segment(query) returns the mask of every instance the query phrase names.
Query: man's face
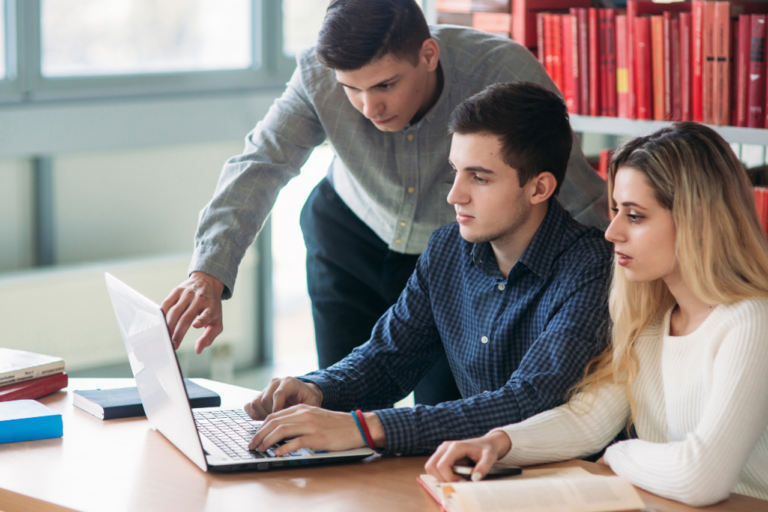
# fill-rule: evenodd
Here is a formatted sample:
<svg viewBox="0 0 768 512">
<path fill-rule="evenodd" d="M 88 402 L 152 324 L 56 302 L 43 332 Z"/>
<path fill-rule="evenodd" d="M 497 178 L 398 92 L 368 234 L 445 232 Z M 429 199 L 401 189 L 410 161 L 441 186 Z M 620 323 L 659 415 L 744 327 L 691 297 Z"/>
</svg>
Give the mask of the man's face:
<svg viewBox="0 0 768 512">
<path fill-rule="evenodd" d="M 346 94 L 352 105 L 376 126 L 380 131 L 395 132 L 404 129 L 430 98 L 433 91 L 429 91 L 429 65 L 422 57 L 416 66 L 407 60 L 399 60 L 389 54 L 357 70 L 349 71 L 335 71 L 337 80 L 343 86 Z"/>
<path fill-rule="evenodd" d="M 497 136 L 482 134 L 453 134 L 450 156 L 450 162 L 455 171 L 455 180 L 447 199 L 450 204 L 454 205 L 461 235 L 468 242 L 477 243 L 509 240 L 530 217 L 532 205 L 529 199 L 531 184 L 521 187 L 519 183 L 517 171 L 502 160 L 501 154 L 502 144 Z"/>
</svg>

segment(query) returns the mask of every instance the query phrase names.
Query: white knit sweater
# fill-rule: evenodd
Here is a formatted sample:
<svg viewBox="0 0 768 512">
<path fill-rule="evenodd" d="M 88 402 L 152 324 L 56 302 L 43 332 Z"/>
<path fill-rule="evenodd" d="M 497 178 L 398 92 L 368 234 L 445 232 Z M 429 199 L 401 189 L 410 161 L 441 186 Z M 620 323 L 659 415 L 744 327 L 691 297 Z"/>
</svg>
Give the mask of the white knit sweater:
<svg viewBox="0 0 768 512">
<path fill-rule="evenodd" d="M 696 506 L 719 502 L 733 492 L 768 500 L 768 300 L 757 299 L 716 307 L 696 331 L 686 336 L 669 336 L 670 309 L 662 321 L 649 328 L 638 341 L 639 372 L 632 386 L 632 393 L 638 405 L 635 427 L 639 438 L 614 444 L 605 452 L 605 460 L 615 472 L 634 484 L 655 494 Z M 525 465 L 571 459 L 597 452 L 608 443 L 625 427 L 630 408 L 622 386 L 605 385 L 595 394 L 577 395 L 570 403 L 540 414 L 520 423 L 501 428 L 511 439 L 512 449 L 502 460 L 502 464 Z"/>
</svg>

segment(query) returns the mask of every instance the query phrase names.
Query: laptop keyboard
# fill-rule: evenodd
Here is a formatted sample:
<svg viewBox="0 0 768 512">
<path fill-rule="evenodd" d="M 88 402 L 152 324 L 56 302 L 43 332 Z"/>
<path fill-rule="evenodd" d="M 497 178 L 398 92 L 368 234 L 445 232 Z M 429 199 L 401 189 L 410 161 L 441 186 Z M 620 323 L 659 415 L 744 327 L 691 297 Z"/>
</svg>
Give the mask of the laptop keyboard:
<svg viewBox="0 0 768 512">
<path fill-rule="evenodd" d="M 271 447 L 264 452 L 248 450 L 248 445 L 261 424 L 252 420 L 243 410 L 232 410 L 198 411 L 193 410 L 194 417 L 198 431 L 206 437 L 233 459 L 242 460 L 260 459 L 264 458 L 275 457 L 274 450 L 280 443 Z"/>
</svg>

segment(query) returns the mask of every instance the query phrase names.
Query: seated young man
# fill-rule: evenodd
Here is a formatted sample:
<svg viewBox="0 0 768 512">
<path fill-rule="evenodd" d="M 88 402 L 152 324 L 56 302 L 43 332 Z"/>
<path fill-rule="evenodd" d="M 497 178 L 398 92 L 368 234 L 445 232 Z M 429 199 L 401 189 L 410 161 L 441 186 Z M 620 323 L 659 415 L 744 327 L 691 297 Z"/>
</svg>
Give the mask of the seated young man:
<svg viewBox="0 0 768 512">
<path fill-rule="evenodd" d="M 334 366 L 296 378 L 275 379 L 245 409 L 254 419 L 267 419 L 249 446 L 263 451 L 282 439 L 292 439 L 274 451 L 281 455 L 303 447 L 319 450 L 339 450 L 367 445 L 351 409 L 369 410 L 362 417 L 376 446 L 386 454 L 419 454 L 433 451 L 442 441 L 480 436 L 495 427 L 517 422 L 563 403 L 569 388 L 581 379 L 586 362 L 605 347 L 604 325 L 608 318 L 606 293 L 613 254 L 600 229 L 585 227 L 574 220 L 554 197 L 563 181 L 573 141 L 566 107 L 561 98 L 534 83 L 517 82 L 493 85 L 458 105 L 448 123 L 452 138 L 450 161 L 456 175 L 447 201 L 455 207 L 457 221 L 435 230 L 398 302 L 379 319 L 368 341 Z M 410 393 L 444 350 L 463 399 L 432 406 L 387 408 Z"/>
</svg>

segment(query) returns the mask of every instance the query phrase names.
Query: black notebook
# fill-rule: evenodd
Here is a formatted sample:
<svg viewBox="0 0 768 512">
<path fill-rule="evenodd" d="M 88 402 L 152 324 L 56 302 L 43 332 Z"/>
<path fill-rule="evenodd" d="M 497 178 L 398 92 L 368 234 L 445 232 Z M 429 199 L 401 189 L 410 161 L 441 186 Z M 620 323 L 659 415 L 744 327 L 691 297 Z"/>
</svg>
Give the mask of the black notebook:
<svg viewBox="0 0 768 512">
<path fill-rule="evenodd" d="M 136 386 L 127 388 L 88 390 L 74 390 L 74 405 L 91 414 L 104 420 L 141 416 L 146 415 Z M 221 399 L 218 394 L 187 379 L 183 379 L 185 384 L 192 408 L 217 407 L 221 405 Z"/>
</svg>

